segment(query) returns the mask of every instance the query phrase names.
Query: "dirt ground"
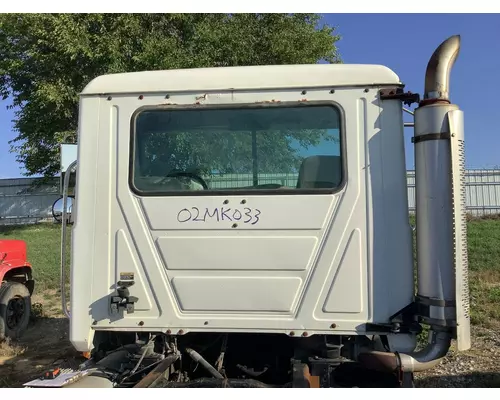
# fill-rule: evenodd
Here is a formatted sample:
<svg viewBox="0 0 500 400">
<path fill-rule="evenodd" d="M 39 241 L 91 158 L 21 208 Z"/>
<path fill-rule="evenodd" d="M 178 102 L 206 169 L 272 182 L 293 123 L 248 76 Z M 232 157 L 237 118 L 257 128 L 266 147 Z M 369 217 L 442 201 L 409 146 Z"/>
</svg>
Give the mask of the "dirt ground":
<svg viewBox="0 0 500 400">
<path fill-rule="evenodd" d="M 53 366 L 66 366 L 77 367 L 84 359 L 73 349 L 69 339 L 69 322 L 62 313 L 59 298 L 54 291 L 47 291 L 40 295 L 34 295 L 32 299 L 33 317 L 27 331 L 18 342 L 0 342 L 0 387 L 21 387 L 25 383 L 36 378 L 45 370 Z"/>
<path fill-rule="evenodd" d="M 55 291 L 47 291 L 39 295 L 33 295 L 33 311 L 34 317 L 25 335 L 16 343 L 0 343 L 0 387 L 22 387 L 23 383 L 36 378 L 45 370 L 53 366 L 76 367 L 85 360 L 72 347 L 69 341 L 69 322 L 62 314 L 59 299 Z M 447 358 L 436 368 L 427 372 L 416 374 L 416 387 L 500 387 L 500 330 L 473 327 L 473 349 L 463 353 L 458 353 L 452 350 Z"/>
</svg>

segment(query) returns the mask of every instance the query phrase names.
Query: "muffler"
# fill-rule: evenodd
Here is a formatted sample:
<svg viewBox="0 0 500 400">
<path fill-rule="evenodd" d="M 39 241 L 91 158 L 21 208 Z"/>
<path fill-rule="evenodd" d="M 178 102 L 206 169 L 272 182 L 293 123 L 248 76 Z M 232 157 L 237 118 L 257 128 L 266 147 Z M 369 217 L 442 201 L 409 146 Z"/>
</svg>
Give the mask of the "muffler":
<svg viewBox="0 0 500 400">
<path fill-rule="evenodd" d="M 360 354 L 358 360 L 366 366 L 380 370 L 414 372 L 430 369 L 439 363 L 449 350 L 452 338 L 458 337 L 460 351 L 470 348 L 470 323 L 468 311 L 469 306 L 465 200 L 465 167 L 463 149 L 463 114 L 456 105 L 450 103 L 449 88 L 450 72 L 460 50 L 460 36 L 452 36 L 439 46 L 430 59 L 426 70 L 424 98 L 415 112 L 415 128 L 413 140 L 415 147 L 417 248 L 418 292 L 415 300 L 417 318 L 430 327 L 428 344 L 423 350 L 408 354 L 372 352 Z"/>
</svg>

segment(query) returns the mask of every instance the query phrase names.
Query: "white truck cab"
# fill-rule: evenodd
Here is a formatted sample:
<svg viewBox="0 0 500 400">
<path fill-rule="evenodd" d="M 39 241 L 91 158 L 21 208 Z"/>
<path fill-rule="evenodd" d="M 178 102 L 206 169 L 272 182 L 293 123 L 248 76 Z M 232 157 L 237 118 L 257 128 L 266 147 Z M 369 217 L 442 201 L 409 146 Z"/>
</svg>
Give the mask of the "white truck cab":
<svg viewBox="0 0 500 400">
<path fill-rule="evenodd" d="M 306 386 L 310 387 L 406 385 L 414 372 L 430 368 L 445 356 L 454 337 L 461 351 L 470 347 L 463 170 L 463 113 L 449 101 L 449 73 L 461 45 L 456 35 L 443 43 L 433 55 L 427 69 L 424 99 L 405 91 L 402 80 L 387 67 L 376 65 L 289 65 L 211 68 L 127 73 L 101 76 L 90 82 L 81 94 L 76 169 L 76 191 L 72 205 L 71 274 L 70 310 L 65 310 L 70 318 L 70 338 L 77 351 L 92 352 L 93 360 L 113 371 L 105 356 L 124 345 L 142 355 L 142 373 L 109 375 L 107 379 L 115 386 L 151 384 L 151 371 L 163 364 L 163 386 L 216 386 L 223 380 L 233 386 Z M 414 115 L 417 205 L 417 294 L 415 290 L 412 230 L 409 220 L 404 142 L 403 104 L 420 103 Z M 429 346 L 415 352 L 422 323 L 429 327 Z M 63 217 L 63 256 L 67 226 Z"/>
</svg>

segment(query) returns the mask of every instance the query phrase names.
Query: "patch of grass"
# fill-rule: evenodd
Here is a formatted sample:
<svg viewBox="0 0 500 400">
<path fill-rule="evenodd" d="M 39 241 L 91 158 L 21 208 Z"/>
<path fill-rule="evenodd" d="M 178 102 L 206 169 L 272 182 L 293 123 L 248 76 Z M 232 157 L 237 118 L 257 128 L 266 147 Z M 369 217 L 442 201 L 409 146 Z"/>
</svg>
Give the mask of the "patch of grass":
<svg viewBox="0 0 500 400">
<path fill-rule="evenodd" d="M 488 300 L 494 302 L 499 303 L 500 305 L 500 286 L 496 286 L 494 287 L 489 289 L 488 296 Z"/>
<path fill-rule="evenodd" d="M 59 224 L 41 223 L 36 225 L 16 226 L 0 226 L 0 239 L 15 239 L 24 240 L 27 244 L 27 253 L 28 261 L 32 264 L 35 282 L 36 282 L 35 291 L 39 293 L 47 289 L 58 289 L 60 286 L 60 256 L 61 228 Z M 69 269 L 69 260 L 70 236 L 68 236 L 68 241 L 67 252 L 68 256 L 67 260 Z"/>
<path fill-rule="evenodd" d="M 472 270 L 470 274 L 470 288 L 471 310 L 471 320 L 473 324 L 483 326 L 489 328 L 495 328 L 500 327 L 500 270 L 496 269 L 488 269 L 484 267 L 484 269 L 477 271 Z"/>
<path fill-rule="evenodd" d="M 470 277 L 471 321 L 474 325 L 480 325 L 489 328 L 500 328 L 500 322 L 500 218 L 497 216 L 474 218 L 469 218 L 468 227 L 468 248 Z"/>
<path fill-rule="evenodd" d="M 468 228 L 469 267 L 471 271 L 479 271 L 477 272 L 491 271 L 490 278 L 494 278 L 496 282 L 500 283 L 500 281 L 496 280 L 498 276 L 497 272 L 500 272 L 500 220 L 490 219 L 478 219 L 469 221 Z"/>
</svg>

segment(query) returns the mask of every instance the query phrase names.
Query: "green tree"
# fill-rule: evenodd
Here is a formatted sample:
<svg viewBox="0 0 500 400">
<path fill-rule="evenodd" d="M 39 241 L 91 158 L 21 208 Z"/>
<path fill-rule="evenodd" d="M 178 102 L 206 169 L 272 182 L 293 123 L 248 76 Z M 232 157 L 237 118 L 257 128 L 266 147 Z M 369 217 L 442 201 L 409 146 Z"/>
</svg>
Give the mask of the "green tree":
<svg viewBox="0 0 500 400">
<path fill-rule="evenodd" d="M 102 74 L 146 70 L 223 66 L 316 63 L 321 60 L 331 63 L 340 62 L 336 46 L 339 37 L 331 25 L 318 26 L 320 17 L 315 14 L 0 14 L 0 93 L 4 99 L 11 98 L 16 111 L 13 123 L 17 136 L 11 143 L 11 151 L 17 152 L 17 160 L 23 164 L 27 175 L 41 174 L 47 177 L 57 173 L 59 165 L 58 144 L 64 141 L 75 141 L 78 117 L 78 93 L 94 78 Z"/>
</svg>

